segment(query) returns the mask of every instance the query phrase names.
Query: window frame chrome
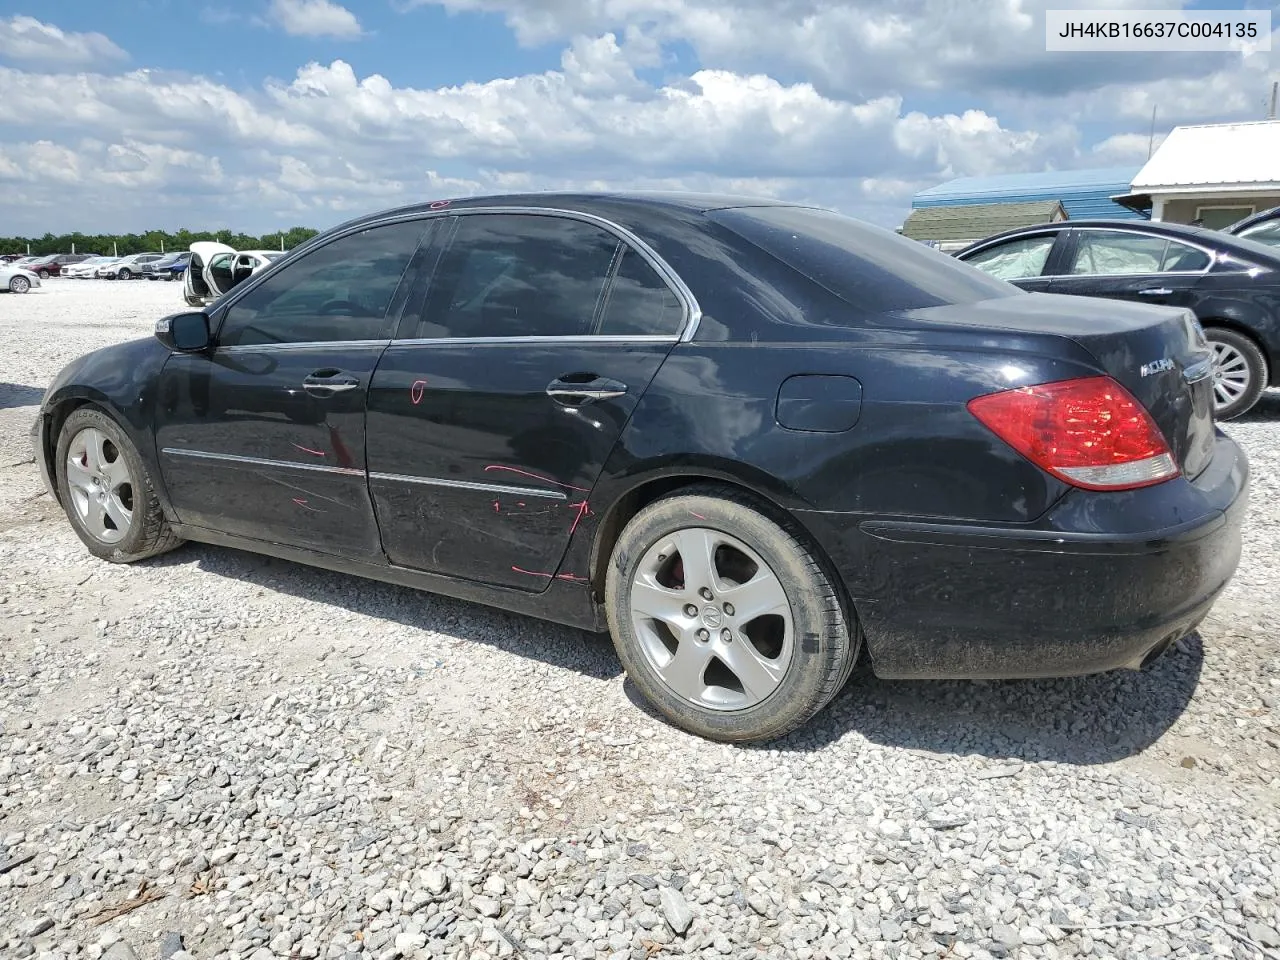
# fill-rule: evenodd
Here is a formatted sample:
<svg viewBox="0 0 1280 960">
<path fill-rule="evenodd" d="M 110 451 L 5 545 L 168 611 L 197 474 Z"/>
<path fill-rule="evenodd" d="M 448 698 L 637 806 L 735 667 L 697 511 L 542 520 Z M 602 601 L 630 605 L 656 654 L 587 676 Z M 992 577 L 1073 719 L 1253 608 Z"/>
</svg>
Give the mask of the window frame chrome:
<svg viewBox="0 0 1280 960">
<path fill-rule="evenodd" d="M 512 343 L 688 343 L 696 334 L 702 315 L 697 299 L 682 278 L 651 246 L 629 229 L 599 215 L 564 208 L 502 204 L 489 206 L 472 206 L 387 215 L 341 228 L 319 243 L 307 242 L 255 274 L 224 297 L 211 312 L 211 324 L 219 333 L 227 312 L 266 279 L 296 260 L 337 240 L 374 228 L 418 220 L 430 221 L 476 215 L 534 215 L 576 220 L 599 227 L 639 253 L 658 274 L 681 303 L 684 313 L 681 331 L 671 335 L 592 335 L 444 338 L 383 338 L 354 341 L 303 341 L 280 344 L 222 346 L 215 342 L 210 349 L 215 352 L 308 349 L 337 345 L 375 345 L 385 340 L 388 344 L 401 345 Z M 426 236 L 427 242 L 434 242 L 434 237 Z"/>
</svg>

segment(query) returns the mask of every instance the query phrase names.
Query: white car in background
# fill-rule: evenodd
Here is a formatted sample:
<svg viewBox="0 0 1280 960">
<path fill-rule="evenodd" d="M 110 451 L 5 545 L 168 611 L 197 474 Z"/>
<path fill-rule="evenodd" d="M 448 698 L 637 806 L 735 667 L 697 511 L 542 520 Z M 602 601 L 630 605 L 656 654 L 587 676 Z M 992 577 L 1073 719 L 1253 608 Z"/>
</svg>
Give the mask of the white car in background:
<svg viewBox="0 0 1280 960">
<path fill-rule="evenodd" d="M 189 305 L 198 307 L 209 304 L 249 277 L 269 266 L 271 262 L 285 255 L 281 251 L 260 250 L 238 251 L 225 244 L 209 241 L 190 244 L 192 256 L 184 277 L 184 298 Z"/>
<path fill-rule="evenodd" d="M 10 263 L 2 263 L 0 267 L 0 289 L 15 293 L 27 293 L 30 289 L 41 286 L 41 281 L 36 273 Z"/>
<path fill-rule="evenodd" d="M 111 257 L 94 257 L 77 264 L 64 268 L 61 275 L 66 278 L 91 279 L 95 277 L 95 271 L 114 263 L 117 258 Z"/>
</svg>

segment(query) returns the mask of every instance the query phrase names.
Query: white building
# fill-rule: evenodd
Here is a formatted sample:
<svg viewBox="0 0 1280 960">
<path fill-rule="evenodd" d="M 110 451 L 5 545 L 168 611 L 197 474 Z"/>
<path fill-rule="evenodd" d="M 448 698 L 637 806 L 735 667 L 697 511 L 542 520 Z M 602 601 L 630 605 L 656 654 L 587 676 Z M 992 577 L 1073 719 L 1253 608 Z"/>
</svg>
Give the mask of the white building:
<svg viewBox="0 0 1280 960">
<path fill-rule="evenodd" d="M 1221 228 L 1260 210 L 1280 205 L 1280 120 L 1175 127 L 1132 182 L 1129 195 L 1112 198 L 1132 208 L 1150 211 L 1151 219 L 1182 223 L 1200 222 L 1204 227 Z"/>
</svg>

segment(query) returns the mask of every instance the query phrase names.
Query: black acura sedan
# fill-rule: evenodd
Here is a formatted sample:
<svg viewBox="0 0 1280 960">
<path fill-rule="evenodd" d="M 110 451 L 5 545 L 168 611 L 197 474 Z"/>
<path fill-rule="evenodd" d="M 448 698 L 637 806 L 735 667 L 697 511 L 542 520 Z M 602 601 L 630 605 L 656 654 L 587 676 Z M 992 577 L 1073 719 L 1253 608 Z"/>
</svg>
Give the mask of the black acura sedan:
<svg viewBox="0 0 1280 960">
<path fill-rule="evenodd" d="M 203 309 L 159 319 L 154 337 L 98 350 L 68 365 L 49 387 L 32 434 L 37 462 L 80 538 L 98 558 L 134 562 L 193 540 L 236 547 L 502 607 L 590 630 L 608 629 L 633 683 L 667 718 L 698 735 L 730 741 L 771 740 L 805 723 L 841 690 L 865 643 L 875 673 L 888 678 L 1028 678 L 1141 667 L 1199 623 L 1238 565 L 1248 469 L 1242 450 L 1213 426 L 1212 356 L 1190 311 L 1031 294 L 899 236 L 820 209 L 722 196 L 541 194 L 426 203 L 354 220 L 311 240 Z"/>
<path fill-rule="evenodd" d="M 1133 221 L 1071 221 L 1014 230 L 986 239 L 956 253 L 956 257 L 1026 290 L 1111 298 L 1190 308 L 1196 314 L 1215 353 L 1215 414 L 1220 421 L 1240 416 L 1257 404 L 1267 386 L 1280 386 L 1280 250 L 1248 239 L 1201 228 L 1161 222 Z"/>
</svg>

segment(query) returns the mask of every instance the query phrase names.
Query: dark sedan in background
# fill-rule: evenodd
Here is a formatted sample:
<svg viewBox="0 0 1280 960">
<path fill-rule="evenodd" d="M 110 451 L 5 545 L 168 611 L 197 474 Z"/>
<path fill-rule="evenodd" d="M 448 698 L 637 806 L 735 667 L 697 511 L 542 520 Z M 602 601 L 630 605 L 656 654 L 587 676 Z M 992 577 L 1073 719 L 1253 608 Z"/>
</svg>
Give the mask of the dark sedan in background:
<svg viewBox="0 0 1280 960">
<path fill-rule="evenodd" d="M 1213 357 L 1190 310 L 1029 294 L 915 242 L 820 209 L 729 197 L 539 194 L 425 203 L 344 223 L 249 276 L 206 308 L 159 319 L 155 337 L 109 347 L 70 363 L 49 386 L 32 433 L 37 463 L 80 538 L 96 557 L 126 563 L 173 549 L 186 539 L 241 548 L 503 607 L 588 629 L 608 628 L 634 685 L 670 720 L 705 737 L 734 741 L 774 739 L 806 722 L 845 685 L 865 640 L 876 673 L 897 678 L 1060 676 L 1143 666 L 1202 620 L 1238 564 L 1248 471 L 1243 451 L 1212 423 Z"/>
<path fill-rule="evenodd" d="M 1223 232 L 1269 246 L 1280 248 L 1280 207 L 1274 207 L 1243 219 L 1226 228 Z"/>
<path fill-rule="evenodd" d="M 190 250 L 166 254 L 157 260 L 143 263 L 141 268 L 143 276 L 150 280 L 161 280 L 172 281 L 182 276 L 188 266 L 191 256 Z"/>
<path fill-rule="evenodd" d="M 1194 312 L 1215 352 L 1214 390 L 1215 414 L 1225 421 L 1251 410 L 1268 386 L 1280 386 L 1280 249 L 1216 231 L 1171 223 L 1138 221 L 1070 221 L 1017 229 L 988 238 L 954 254 L 959 259 L 1026 290 L 1127 300 L 1189 308 Z"/>
</svg>

